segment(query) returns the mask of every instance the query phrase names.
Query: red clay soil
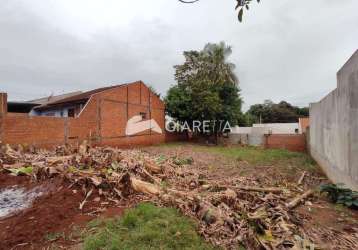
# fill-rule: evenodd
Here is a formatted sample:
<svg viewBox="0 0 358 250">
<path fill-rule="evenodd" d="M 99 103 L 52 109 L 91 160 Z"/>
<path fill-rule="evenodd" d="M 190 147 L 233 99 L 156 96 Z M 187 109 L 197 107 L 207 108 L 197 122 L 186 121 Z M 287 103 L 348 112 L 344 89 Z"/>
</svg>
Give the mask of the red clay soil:
<svg viewBox="0 0 358 250">
<path fill-rule="evenodd" d="M 79 205 L 84 199 L 84 195 L 83 191 L 70 188 L 68 183 L 58 180 L 52 180 L 52 183 L 42 183 L 48 191 L 48 193 L 36 199 L 31 207 L 10 217 L 0 220 L 0 250 L 17 249 L 40 249 L 51 244 L 45 236 L 56 233 L 71 232 L 74 226 L 81 228 L 96 216 L 87 214 L 100 207 L 100 202 L 93 201 L 95 195 L 86 203 L 82 211 L 79 209 Z M 0 188 L 16 185 L 28 187 L 29 183 L 29 179 L 25 177 L 9 177 L 9 175 L 0 174 Z M 120 208 L 112 209 L 107 209 L 108 216 L 120 215 L 124 209 Z M 64 247 L 72 242 L 63 242 Z"/>
<path fill-rule="evenodd" d="M 358 213 L 356 210 L 350 209 L 337 205 L 331 203 L 327 200 L 322 199 L 317 201 L 311 206 L 303 205 L 297 208 L 297 212 L 303 219 L 303 229 L 312 236 L 316 235 L 321 237 L 313 237 L 315 242 L 323 249 L 357 249 L 352 242 L 352 238 L 356 239 L 357 238 L 352 236 L 358 234 Z"/>
<path fill-rule="evenodd" d="M 8 174 L 5 174 L 0 172 L 0 189 L 17 185 L 22 186 L 28 186 L 30 183 L 30 178 L 27 176 L 22 176 L 14 177 Z"/>
</svg>

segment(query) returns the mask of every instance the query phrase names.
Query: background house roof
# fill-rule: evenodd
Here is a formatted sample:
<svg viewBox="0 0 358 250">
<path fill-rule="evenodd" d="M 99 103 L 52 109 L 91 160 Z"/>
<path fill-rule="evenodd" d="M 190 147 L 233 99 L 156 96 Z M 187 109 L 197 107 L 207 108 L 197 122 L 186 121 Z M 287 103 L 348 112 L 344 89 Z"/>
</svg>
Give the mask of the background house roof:
<svg viewBox="0 0 358 250">
<path fill-rule="evenodd" d="M 82 93 L 82 91 L 78 91 L 74 92 L 64 94 L 55 96 L 53 95 L 46 97 L 41 98 L 28 101 L 27 102 L 27 103 L 31 103 L 35 104 L 44 105 L 51 103 L 56 102 L 63 99 L 68 98 L 73 96 L 78 95 Z"/>
<path fill-rule="evenodd" d="M 118 87 L 122 85 L 123 85 L 122 83 L 121 85 L 117 85 L 108 87 L 99 88 L 85 92 L 81 92 L 80 94 L 75 95 L 65 98 L 59 100 L 54 102 L 49 103 L 49 105 L 56 105 L 66 103 L 70 103 L 84 100 L 88 100 L 92 95 L 100 92 Z"/>
<path fill-rule="evenodd" d="M 55 106 L 60 106 L 69 103 L 80 103 L 88 101 L 89 98 L 93 95 L 97 93 L 98 93 L 121 86 L 138 83 L 141 81 L 137 81 L 137 82 L 121 84 L 112 86 L 99 88 L 92 90 L 84 92 L 75 92 L 67 94 L 67 96 L 61 94 L 62 98 L 61 99 L 59 95 L 57 99 L 58 100 L 48 102 L 34 108 L 37 110 L 41 110 L 45 109 L 52 108 Z M 46 99 L 44 98 L 36 100 L 32 100 L 34 101 L 38 101 L 39 100 Z"/>
</svg>

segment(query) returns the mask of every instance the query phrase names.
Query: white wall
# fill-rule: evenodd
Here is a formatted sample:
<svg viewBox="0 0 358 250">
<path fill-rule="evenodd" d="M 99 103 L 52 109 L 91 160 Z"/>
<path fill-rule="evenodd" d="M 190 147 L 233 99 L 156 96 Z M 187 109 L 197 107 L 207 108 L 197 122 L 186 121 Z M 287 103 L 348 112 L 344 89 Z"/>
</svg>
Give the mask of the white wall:
<svg viewBox="0 0 358 250">
<path fill-rule="evenodd" d="M 232 129 L 231 133 L 234 134 L 250 134 L 252 129 L 252 127 L 242 127 L 236 126 L 233 128 Z"/>
<path fill-rule="evenodd" d="M 300 123 L 273 123 L 269 124 L 253 124 L 253 127 L 241 127 L 237 126 L 233 128 L 231 133 L 234 134 L 295 134 L 300 133 L 299 124 Z"/>
<path fill-rule="evenodd" d="M 332 181 L 345 183 L 348 187 L 358 190 L 358 51 L 357 51 L 342 68 L 337 74 L 338 84 L 337 88 L 319 102 L 310 105 L 310 149 L 312 157 L 317 161 Z"/>
<path fill-rule="evenodd" d="M 269 123 L 265 124 L 253 124 L 253 127 L 256 128 L 263 128 L 267 129 L 269 134 L 295 134 L 299 133 L 299 123 Z"/>
</svg>

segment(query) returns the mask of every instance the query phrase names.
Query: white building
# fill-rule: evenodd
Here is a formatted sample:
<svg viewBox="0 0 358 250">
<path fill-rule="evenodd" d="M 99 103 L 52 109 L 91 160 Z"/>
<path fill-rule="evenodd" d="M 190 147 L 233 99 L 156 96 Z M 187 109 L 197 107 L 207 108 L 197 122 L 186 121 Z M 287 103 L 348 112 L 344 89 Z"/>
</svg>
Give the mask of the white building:
<svg viewBox="0 0 358 250">
<path fill-rule="evenodd" d="M 299 127 L 299 123 L 268 123 L 266 124 L 255 124 L 254 123 L 252 127 L 241 127 L 237 126 L 233 128 L 231 133 L 234 134 L 300 134 L 301 132 L 300 128 Z"/>
</svg>

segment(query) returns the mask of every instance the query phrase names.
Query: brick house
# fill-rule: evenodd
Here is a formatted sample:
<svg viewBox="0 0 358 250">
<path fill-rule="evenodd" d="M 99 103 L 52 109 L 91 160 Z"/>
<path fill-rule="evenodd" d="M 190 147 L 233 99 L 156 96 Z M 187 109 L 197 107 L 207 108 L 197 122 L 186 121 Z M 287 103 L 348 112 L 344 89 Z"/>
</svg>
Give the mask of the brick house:
<svg viewBox="0 0 358 250">
<path fill-rule="evenodd" d="M 97 145 L 127 146 L 146 145 L 165 142 L 165 123 L 164 104 L 157 95 L 152 92 L 142 81 L 107 87 L 85 92 L 75 92 L 60 96 L 39 99 L 26 102 L 7 102 L 7 93 L 0 93 L 0 139 L 1 143 L 35 145 L 41 147 L 48 147 L 67 143 L 72 144 L 79 143 L 84 140 L 88 140 Z"/>
</svg>

